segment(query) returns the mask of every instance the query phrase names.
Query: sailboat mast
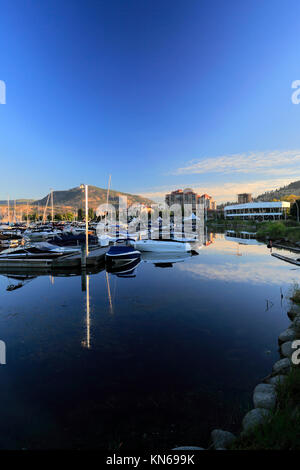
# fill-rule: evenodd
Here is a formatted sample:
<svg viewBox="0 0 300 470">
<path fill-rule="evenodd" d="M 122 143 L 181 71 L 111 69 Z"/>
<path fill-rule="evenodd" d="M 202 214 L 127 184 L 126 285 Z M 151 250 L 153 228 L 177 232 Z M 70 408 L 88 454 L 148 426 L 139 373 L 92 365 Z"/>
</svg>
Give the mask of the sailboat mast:
<svg viewBox="0 0 300 470">
<path fill-rule="evenodd" d="M 107 199 L 106 201 L 107 209 L 105 217 L 105 226 L 107 222 L 108 203 L 109 199 L 110 184 L 111 182 L 111 175 L 109 175 L 108 187 L 107 192 Z"/>
<path fill-rule="evenodd" d="M 53 189 L 51 189 L 51 212 L 52 224 L 54 221 L 54 214 L 53 199 Z"/>
<path fill-rule="evenodd" d="M 8 218 L 8 224 L 10 224 L 10 209 L 9 202 L 9 198 L 8 196 L 7 204 Z"/>
</svg>

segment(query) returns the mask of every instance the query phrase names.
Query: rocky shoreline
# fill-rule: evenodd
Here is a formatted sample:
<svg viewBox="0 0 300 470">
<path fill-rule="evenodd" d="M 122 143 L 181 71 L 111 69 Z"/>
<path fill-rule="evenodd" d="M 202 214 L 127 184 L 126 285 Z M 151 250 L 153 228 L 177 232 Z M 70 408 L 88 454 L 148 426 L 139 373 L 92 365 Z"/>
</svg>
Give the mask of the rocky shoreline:
<svg viewBox="0 0 300 470">
<path fill-rule="evenodd" d="M 283 383 L 287 375 L 291 370 L 292 366 L 292 362 L 291 358 L 296 349 L 292 348 L 294 340 L 300 340 L 300 305 L 293 303 L 287 314 L 291 322 L 288 328 L 281 333 L 278 338 L 279 348 L 281 359 L 274 364 L 271 373 L 260 382 L 255 388 L 253 394 L 253 402 L 254 408 L 247 412 L 242 421 L 242 429 L 239 435 L 236 436 L 232 433 L 226 430 L 216 429 L 211 432 L 211 444 L 207 449 L 196 446 L 183 446 L 173 448 L 174 451 L 181 450 L 228 450 L 238 439 L 249 435 L 254 428 L 265 423 L 268 418 L 276 408 L 277 404 L 277 394 L 276 387 L 279 383 Z"/>
</svg>

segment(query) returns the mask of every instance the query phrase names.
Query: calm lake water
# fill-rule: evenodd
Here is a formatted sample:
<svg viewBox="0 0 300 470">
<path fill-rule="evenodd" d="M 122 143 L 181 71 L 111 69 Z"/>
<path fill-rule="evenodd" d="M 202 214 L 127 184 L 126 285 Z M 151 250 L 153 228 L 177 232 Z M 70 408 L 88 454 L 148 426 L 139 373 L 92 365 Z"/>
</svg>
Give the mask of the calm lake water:
<svg viewBox="0 0 300 470">
<path fill-rule="evenodd" d="M 242 245 L 220 234 L 212 237 L 213 243 L 202 248 L 197 255 L 164 267 L 150 260 L 142 261 L 135 270 L 135 277 L 121 278 L 101 270 L 82 280 L 81 275 L 65 276 L 43 275 L 27 280 L 21 288 L 13 291 L 6 291 L 7 285 L 20 282 L 0 274 L 0 337 L 7 345 L 7 365 L 0 365 L 0 416 L 1 448 L 97 448 L 110 450 L 121 449 L 169 449 L 176 445 L 207 445 L 211 429 L 219 427 L 234 431 L 239 429 L 241 417 L 252 404 L 251 400 L 254 386 L 269 373 L 274 362 L 279 359 L 277 339 L 279 333 L 288 326 L 286 295 L 293 282 L 299 280 L 299 269 L 272 257 L 264 244 Z M 89 292 L 82 290 L 82 281 L 86 281 Z"/>
</svg>

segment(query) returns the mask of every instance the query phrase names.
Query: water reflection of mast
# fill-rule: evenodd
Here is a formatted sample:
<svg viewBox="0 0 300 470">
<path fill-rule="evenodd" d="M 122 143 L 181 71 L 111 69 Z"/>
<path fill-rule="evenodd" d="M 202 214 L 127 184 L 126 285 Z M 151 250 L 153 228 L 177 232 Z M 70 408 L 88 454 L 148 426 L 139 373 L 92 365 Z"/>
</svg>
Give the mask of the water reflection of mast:
<svg viewBox="0 0 300 470">
<path fill-rule="evenodd" d="M 86 294 L 86 320 L 87 336 L 86 343 L 87 343 L 87 347 L 89 350 L 90 346 L 90 305 L 89 286 L 89 277 L 87 274 L 86 279 L 86 287 L 87 285 Z"/>
<path fill-rule="evenodd" d="M 113 314 L 113 307 L 111 293 L 110 288 L 109 277 L 107 271 L 106 272 L 106 276 L 107 286 L 109 302 L 110 309 L 110 313 Z"/>
<path fill-rule="evenodd" d="M 90 349 L 91 345 L 90 344 L 90 305 L 89 284 L 89 277 L 86 272 L 86 270 L 82 270 L 82 291 L 86 291 L 86 340 L 82 343 L 84 347 Z"/>
</svg>

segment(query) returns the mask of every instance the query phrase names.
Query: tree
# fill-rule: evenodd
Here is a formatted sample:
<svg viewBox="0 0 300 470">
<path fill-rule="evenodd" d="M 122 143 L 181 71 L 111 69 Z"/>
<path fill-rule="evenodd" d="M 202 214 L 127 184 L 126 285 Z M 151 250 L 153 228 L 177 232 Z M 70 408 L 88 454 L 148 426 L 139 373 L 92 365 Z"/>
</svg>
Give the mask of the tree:
<svg viewBox="0 0 300 470">
<path fill-rule="evenodd" d="M 300 199 L 297 199 L 292 206 L 290 211 L 290 215 L 296 219 L 297 219 L 297 205 L 298 207 L 298 211 L 299 217 L 300 219 Z"/>
<path fill-rule="evenodd" d="M 80 208 L 78 210 L 78 220 L 81 221 L 83 220 L 84 216 L 83 210 L 84 209 Z"/>
<path fill-rule="evenodd" d="M 74 218 L 74 214 L 71 212 L 67 212 L 65 215 L 65 220 L 70 221 L 72 221 Z"/>
<path fill-rule="evenodd" d="M 88 211 L 88 216 L 89 220 L 93 220 L 95 216 L 94 211 L 92 208 L 89 208 Z"/>
</svg>

